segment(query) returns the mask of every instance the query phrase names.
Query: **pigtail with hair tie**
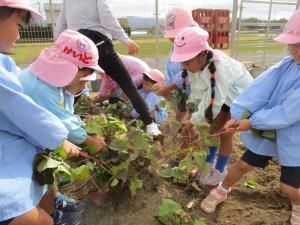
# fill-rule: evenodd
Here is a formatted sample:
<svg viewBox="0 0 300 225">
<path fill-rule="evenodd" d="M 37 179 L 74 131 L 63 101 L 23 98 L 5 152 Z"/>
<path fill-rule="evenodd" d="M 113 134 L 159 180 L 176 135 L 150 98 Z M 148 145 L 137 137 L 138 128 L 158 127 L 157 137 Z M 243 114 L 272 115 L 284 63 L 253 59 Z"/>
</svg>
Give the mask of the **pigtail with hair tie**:
<svg viewBox="0 0 300 225">
<path fill-rule="evenodd" d="M 177 106 L 178 110 L 182 112 L 186 112 L 186 95 L 187 97 L 186 90 L 186 79 L 188 75 L 188 74 L 187 70 L 184 69 L 183 68 L 181 77 L 182 81 L 182 87 L 183 87 L 182 89 L 181 98 Z"/>
<path fill-rule="evenodd" d="M 205 117 L 208 123 L 212 124 L 213 122 L 213 106 L 215 102 L 215 88 L 216 82 L 215 75 L 216 69 L 213 56 L 213 52 L 209 50 L 207 52 L 207 59 L 209 63 L 209 64 L 208 68 L 211 74 L 210 78 L 211 86 L 211 98 L 209 106 L 205 109 Z"/>
</svg>

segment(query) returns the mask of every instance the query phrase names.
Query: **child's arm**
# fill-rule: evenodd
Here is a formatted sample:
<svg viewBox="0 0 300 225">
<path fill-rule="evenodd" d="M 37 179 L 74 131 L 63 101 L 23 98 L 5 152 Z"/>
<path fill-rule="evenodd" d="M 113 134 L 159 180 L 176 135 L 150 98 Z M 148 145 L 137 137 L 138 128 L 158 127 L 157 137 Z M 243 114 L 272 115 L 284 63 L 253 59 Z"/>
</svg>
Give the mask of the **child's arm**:
<svg viewBox="0 0 300 225">
<path fill-rule="evenodd" d="M 300 121 L 300 88 L 298 88 L 280 105 L 274 107 L 269 109 L 263 109 L 256 112 L 249 118 L 252 127 L 258 129 L 266 130 L 281 129 L 291 126 L 294 123 Z"/>
<path fill-rule="evenodd" d="M 53 88 L 47 85 L 43 85 L 43 83 L 39 83 L 39 84 L 35 86 L 31 93 L 31 95 L 35 102 L 52 113 L 57 117 L 58 117 L 68 131 L 69 131 L 68 140 L 75 144 L 81 144 L 87 139 L 87 134 L 82 125 L 83 125 L 81 119 L 77 116 L 73 114 L 70 110 L 65 109 L 65 105 L 64 98 L 62 91 L 57 90 L 57 88 Z"/>
<path fill-rule="evenodd" d="M 271 67 L 260 75 L 260 76 L 253 81 L 246 90 L 242 92 L 242 94 L 235 99 L 231 105 L 231 115 L 234 119 L 239 120 L 241 119 L 243 114 L 246 108 L 251 114 L 259 110 L 265 106 L 268 102 L 271 97 L 281 75 L 286 69 L 290 63 L 285 59 L 277 64 Z"/>
<path fill-rule="evenodd" d="M 29 142 L 37 146 L 44 148 L 54 149 L 60 146 L 65 139 L 67 139 L 68 131 L 58 119 L 58 118 L 33 102 L 31 98 L 23 94 L 21 88 L 18 84 L 14 83 L 9 83 L 5 80 L 0 78 L 0 113 L 12 123 L 19 129 L 23 131 L 25 139 Z M 5 129 L 5 127 L 1 127 L 1 129 Z"/>
</svg>

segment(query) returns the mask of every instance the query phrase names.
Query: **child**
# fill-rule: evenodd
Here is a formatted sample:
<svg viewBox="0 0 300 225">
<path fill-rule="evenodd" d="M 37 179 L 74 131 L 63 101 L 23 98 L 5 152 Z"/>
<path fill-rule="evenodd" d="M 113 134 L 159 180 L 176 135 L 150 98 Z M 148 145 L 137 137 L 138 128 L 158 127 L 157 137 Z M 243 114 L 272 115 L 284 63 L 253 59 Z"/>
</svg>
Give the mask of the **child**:
<svg viewBox="0 0 300 225">
<path fill-rule="evenodd" d="M 56 116 L 40 107 L 24 94 L 22 87 L 17 78 L 17 69 L 15 64 L 12 59 L 2 53 L 8 51 L 19 37 L 19 28 L 26 24 L 32 19 L 37 22 L 42 20 L 42 16 L 32 9 L 27 1 L 15 0 L 2 0 L 0 3 L 0 28 L 1 32 L 0 39 L 0 126 L 0 196 L 1 201 L 0 208 L 0 225 L 14 224 L 49 225 L 53 224 L 53 220 L 48 214 L 52 213 L 53 209 L 53 198 L 49 193 L 43 197 L 45 188 L 32 179 L 33 173 L 32 167 L 34 158 L 37 153 L 42 152 L 44 148 L 54 149 L 62 145 L 66 152 L 70 156 L 79 156 L 80 149 L 66 140 L 68 135 L 68 131 Z M 62 218 L 61 213 L 56 213 L 55 224 L 69 223 L 77 224 L 79 220 L 75 216 L 71 216 Z"/>
<path fill-rule="evenodd" d="M 296 225 L 300 224 L 300 155 L 299 151 L 300 145 L 300 111 L 300 28 L 299 24 L 300 18 L 300 11 L 298 10 L 289 19 L 284 31 L 275 41 L 288 45 L 289 56 L 267 70 L 259 77 L 235 100 L 231 106 L 231 111 L 232 119 L 226 123 L 225 129 L 232 132 L 232 126 L 235 125 L 237 131 L 242 131 L 241 138 L 242 142 L 246 145 L 247 150 L 238 162 L 231 167 L 223 182 L 216 188 L 212 190 L 208 196 L 202 201 L 201 206 L 202 210 L 208 213 L 214 212 L 217 205 L 226 200 L 228 194 L 232 186 L 254 167 L 265 168 L 270 160 L 274 157 L 278 158 L 281 167 L 280 190 L 292 202 L 292 209 L 291 224 Z M 266 138 L 253 135 L 250 130 L 252 128 L 263 130 L 274 130 L 276 133 L 276 139 L 272 141 Z M 242 114 L 246 110 L 250 111 L 250 115 L 248 119 L 242 118 Z"/>
<path fill-rule="evenodd" d="M 137 88 L 141 85 L 142 85 L 143 78 L 143 74 L 146 70 L 150 70 L 150 67 L 143 61 L 135 57 L 131 56 L 124 55 L 120 55 L 120 58 L 129 73 L 131 78 L 133 82 Z M 98 95 L 98 99 L 103 101 L 104 100 L 115 97 L 120 98 L 121 98 L 121 89 L 119 85 L 111 78 L 107 75 L 105 74 L 101 74 L 101 85 L 100 90 Z"/>
<path fill-rule="evenodd" d="M 148 106 L 150 113 L 151 116 L 157 124 L 162 124 L 168 117 L 168 113 L 166 108 L 160 106 L 160 102 L 164 100 L 164 98 L 160 96 L 157 96 L 155 92 L 153 91 L 154 87 L 154 85 L 159 84 L 157 85 L 161 86 L 164 80 L 164 76 L 159 70 L 155 69 L 150 69 L 152 70 L 146 71 L 143 74 L 143 87 L 140 91 L 141 94 Z M 133 117 L 137 118 L 139 115 L 134 109 L 131 113 Z"/>
<path fill-rule="evenodd" d="M 102 137 L 94 137 L 87 134 L 82 125 L 83 123 L 79 117 L 75 115 L 73 106 L 74 100 L 74 96 L 83 92 L 87 87 L 88 81 L 95 79 L 96 75 L 94 71 L 100 72 L 104 72 L 97 64 L 98 56 L 97 49 L 93 42 L 86 37 L 75 31 L 65 30 L 58 38 L 53 47 L 45 49 L 41 52 L 37 60 L 33 62 L 31 66 L 19 73 L 19 79 L 24 88 L 24 93 L 28 95 L 38 104 L 51 112 L 59 118 L 69 132 L 68 139 L 71 143 L 94 146 L 97 153 L 106 145 Z M 57 208 L 64 208 L 60 210 L 69 212 L 78 211 L 83 211 L 84 207 L 83 202 L 77 201 L 60 194 L 56 194 L 55 204 Z"/>
<path fill-rule="evenodd" d="M 131 80 L 129 74 L 115 50 L 112 41 L 112 36 L 121 41 L 122 44 L 126 44 L 128 46 L 129 54 L 132 55 L 138 53 L 138 46 L 130 39 L 128 37 L 113 14 L 106 0 L 78 0 L 75 5 L 73 0 L 64 0 L 62 9 L 57 22 L 56 31 L 57 35 L 65 29 L 77 30 L 91 39 L 96 44 L 99 51 L 99 64 L 112 79 L 118 83 L 131 102 L 133 106 L 141 116 L 141 119 L 146 127 L 146 132 L 152 136 L 156 136 L 160 134 L 157 124 L 154 123 L 150 115 L 146 104 Z"/>
<path fill-rule="evenodd" d="M 177 109 L 176 116 L 177 120 L 181 122 L 185 114 L 186 110 L 186 100 L 190 92 L 189 77 L 187 71 L 183 71 L 181 63 L 176 63 L 171 61 L 171 56 L 173 52 L 173 48 L 171 48 L 170 53 L 167 59 L 166 64 L 166 78 L 163 86 L 159 89 L 158 94 L 163 96 L 167 96 L 173 90 L 177 89 L 180 91 L 181 99 Z M 179 8 L 172 8 L 166 15 L 164 19 L 165 34 L 163 38 L 167 38 L 173 43 L 176 36 L 180 30 L 187 27 L 198 26 L 198 24 L 193 20 L 191 12 L 187 9 L 183 7 Z"/>
<path fill-rule="evenodd" d="M 94 137 L 87 134 L 82 125 L 83 123 L 79 117 L 74 114 L 73 104 L 75 95 L 84 91 L 87 87 L 87 82 L 96 78 L 95 71 L 99 73 L 105 73 L 97 64 L 98 56 L 97 48 L 91 40 L 78 32 L 70 30 L 65 30 L 58 38 L 53 47 L 43 49 L 37 60 L 33 62 L 30 67 L 20 72 L 19 79 L 24 88 L 24 92 L 32 98 L 36 103 L 50 111 L 60 119 L 69 131 L 68 140 L 76 144 L 93 145 L 96 149 L 96 151 L 100 151 L 105 145 L 104 141 L 102 137 Z"/>
<path fill-rule="evenodd" d="M 183 67 L 191 73 L 190 77 L 191 91 L 188 101 L 196 105 L 196 111 L 186 117 L 183 122 L 186 135 L 194 136 L 193 131 L 193 125 L 202 125 L 208 122 L 211 126 L 211 133 L 219 132 L 230 117 L 229 109 L 232 102 L 252 81 L 253 79 L 242 64 L 226 55 L 220 51 L 212 49 L 207 42 L 208 38 L 208 33 L 204 30 L 198 27 L 193 27 L 189 28 L 185 28 L 179 32 L 174 42 L 174 49 L 171 60 L 175 62 L 181 62 Z M 220 139 L 220 148 L 218 158 L 214 167 L 207 176 L 200 176 L 199 181 L 201 185 L 216 185 L 224 176 L 225 170 L 232 148 L 232 136 L 229 134 L 221 134 Z M 207 162 L 213 165 L 217 147 L 209 147 L 210 152 L 207 158 Z"/>
</svg>

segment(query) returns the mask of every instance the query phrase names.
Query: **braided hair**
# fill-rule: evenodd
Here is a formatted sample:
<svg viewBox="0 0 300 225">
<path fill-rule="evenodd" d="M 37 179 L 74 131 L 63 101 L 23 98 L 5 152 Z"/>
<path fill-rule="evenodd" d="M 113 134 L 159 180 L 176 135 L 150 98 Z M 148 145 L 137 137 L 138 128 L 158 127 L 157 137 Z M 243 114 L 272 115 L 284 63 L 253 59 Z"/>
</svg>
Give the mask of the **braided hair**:
<svg viewBox="0 0 300 225">
<path fill-rule="evenodd" d="M 187 70 L 184 69 L 183 68 L 181 77 L 182 81 L 182 87 L 181 98 L 177 106 L 178 110 L 182 112 L 186 112 L 186 101 L 187 97 L 186 90 L 186 79 L 188 75 L 188 74 Z"/>
<path fill-rule="evenodd" d="M 205 110 L 205 117 L 208 122 L 208 123 L 212 124 L 213 120 L 213 106 L 215 99 L 215 87 L 216 83 L 215 76 L 216 69 L 213 56 L 213 52 L 209 50 L 207 52 L 207 59 L 209 64 L 208 68 L 210 72 L 211 76 L 210 78 L 211 86 L 211 97 L 210 104 Z"/>
</svg>

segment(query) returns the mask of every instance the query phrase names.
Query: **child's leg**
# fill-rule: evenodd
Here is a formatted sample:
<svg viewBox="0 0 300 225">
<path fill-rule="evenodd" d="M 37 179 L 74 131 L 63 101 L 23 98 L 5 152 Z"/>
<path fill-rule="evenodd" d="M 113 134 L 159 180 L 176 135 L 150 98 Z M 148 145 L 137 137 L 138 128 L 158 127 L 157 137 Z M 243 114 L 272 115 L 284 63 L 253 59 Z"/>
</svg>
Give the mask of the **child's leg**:
<svg viewBox="0 0 300 225">
<path fill-rule="evenodd" d="M 53 225 L 53 221 L 49 214 L 42 209 L 38 207 L 22 215 L 15 218 L 9 225 L 49 225 Z"/>
<path fill-rule="evenodd" d="M 268 163 L 268 161 L 273 157 L 260 155 L 254 153 L 249 150 L 247 150 L 239 161 L 234 164 L 229 170 L 228 174 L 226 175 L 224 180 L 218 187 L 211 190 L 209 195 L 202 201 L 201 206 L 202 210 L 207 213 L 211 213 L 215 211 L 217 205 L 221 203 L 227 199 L 227 195 L 233 185 L 237 182 L 247 173 L 252 170 L 253 167 L 257 167 L 264 168 Z"/>
<path fill-rule="evenodd" d="M 55 197 L 55 191 L 53 190 L 49 190 L 51 191 L 47 191 L 41 200 L 38 207 L 42 209 L 50 215 L 53 213 L 54 209 L 54 201 L 53 201 Z"/>
<path fill-rule="evenodd" d="M 292 205 L 291 224 L 294 225 L 299 225 L 300 223 L 300 190 L 299 192 L 300 184 L 300 167 L 289 167 L 281 166 L 281 175 L 280 182 L 281 180 L 280 189 L 284 196 L 288 198 L 291 201 Z"/>
<path fill-rule="evenodd" d="M 226 133 L 222 133 L 220 136 L 220 146 L 217 161 L 214 169 L 206 176 L 201 176 L 198 182 L 202 185 L 215 185 L 219 183 L 224 177 L 225 174 L 223 173 L 227 164 L 229 160 L 230 155 L 232 151 L 232 134 Z M 214 126 L 211 130 L 211 134 L 215 134 L 221 132 L 225 124 L 230 118 L 230 113 L 222 110 L 217 116 L 214 120 Z M 210 146 L 209 148 L 210 152 L 207 158 L 207 162 L 213 164 L 217 150 L 216 146 Z"/>
</svg>

